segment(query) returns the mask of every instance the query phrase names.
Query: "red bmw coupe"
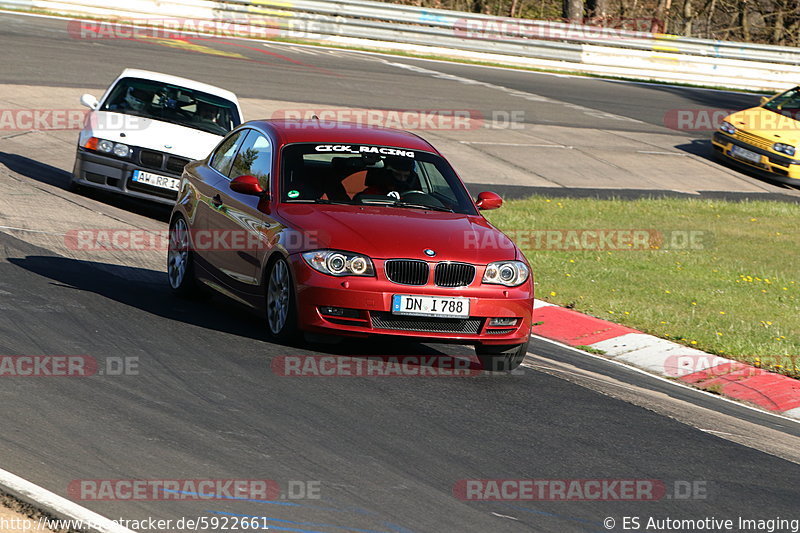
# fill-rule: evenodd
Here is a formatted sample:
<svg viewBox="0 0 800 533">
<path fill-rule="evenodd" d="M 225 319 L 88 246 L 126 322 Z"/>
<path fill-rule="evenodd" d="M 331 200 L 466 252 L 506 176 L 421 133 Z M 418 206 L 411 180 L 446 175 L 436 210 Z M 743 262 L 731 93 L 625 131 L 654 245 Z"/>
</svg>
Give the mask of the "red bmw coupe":
<svg viewBox="0 0 800 533">
<path fill-rule="evenodd" d="M 168 281 L 175 292 L 186 295 L 205 285 L 265 314 L 268 335 L 285 341 L 300 332 L 357 336 L 384 335 L 410 337 L 426 341 L 471 344 L 485 369 L 508 371 L 522 363 L 529 341 L 533 300 L 533 285 L 529 265 L 518 248 L 478 212 L 501 207 L 501 197 L 485 191 L 474 202 L 454 170 L 435 148 L 415 134 L 397 130 L 312 120 L 308 121 L 250 121 L 229 133 L 206 159 L 188 164 L 183 173 L 178 199 L 171 216 L 168 261 Z"/>
</svg>

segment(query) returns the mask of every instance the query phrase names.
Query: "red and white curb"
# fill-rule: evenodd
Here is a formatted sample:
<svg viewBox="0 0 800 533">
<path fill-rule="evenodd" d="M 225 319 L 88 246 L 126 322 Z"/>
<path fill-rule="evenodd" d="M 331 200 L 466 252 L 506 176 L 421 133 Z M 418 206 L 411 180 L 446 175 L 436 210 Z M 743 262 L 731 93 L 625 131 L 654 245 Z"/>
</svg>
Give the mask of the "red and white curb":
<svg viewBox="0 0 800 533">
<path fill-rule="evenodd" d="M 539 300 L 535 299 L 532 330 L 534 334 L 575 347 L 586 346 L 603 352 L 605 357 L 634 366 L 665 378 L 672 378 L 698 388 L 719 393 L 724 396 L 754 404 L 769 411 L 800 420 L 800 381 L 742 363 L 697 350 L 620 325 Z"/>
</svg>

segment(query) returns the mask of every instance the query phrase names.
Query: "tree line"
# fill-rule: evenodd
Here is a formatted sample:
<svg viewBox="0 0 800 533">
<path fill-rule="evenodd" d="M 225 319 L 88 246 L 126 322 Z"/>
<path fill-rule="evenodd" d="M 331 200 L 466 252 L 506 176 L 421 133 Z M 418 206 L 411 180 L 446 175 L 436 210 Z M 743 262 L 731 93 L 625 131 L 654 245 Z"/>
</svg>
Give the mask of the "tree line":
<svg viewBox="0 0 800 533">
<path fill-rule="evenodd" d="M 652 31 L 691 37 L 793 46 L 800 46 L 800 0 L 391 0 L 397 3 L 433 8 L 439 8 L 506 17 L 568 21 L 600 26 Z"/>
</svg>

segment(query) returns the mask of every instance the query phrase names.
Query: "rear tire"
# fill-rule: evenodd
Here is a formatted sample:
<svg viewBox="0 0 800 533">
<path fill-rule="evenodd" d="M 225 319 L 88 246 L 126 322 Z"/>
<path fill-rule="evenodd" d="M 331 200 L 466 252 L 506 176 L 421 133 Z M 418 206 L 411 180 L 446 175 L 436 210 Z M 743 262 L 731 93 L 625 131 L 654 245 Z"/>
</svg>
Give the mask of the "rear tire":
<svg viewBox="0 0 800 533">
<path fill-rule="evenodd" d="M 294 285 L 289 266 L 285 259 L 279 257 L 271 266 L 266 282 L 265 293 L 265 305 L 267 324 L 267 333 L 273 339 L 284 342 L 295 340 L 298 336 L 297 319 L 297 309 Z"/>
<path fill-rule="evenodd" d="M 529 341 L 516 345 L 475 345 L 475 352 L 484 370 L 496 372 L 509 372 L 520 366 L 527 352 Z"/>
<path fill-rule="evenodd" d="M 169 283 L 174 294 L 183 297 L 195 296 L 200 292 L 194 274 L 194 259 L 188 227 L 183 217 L 178 216 L 172 222 L 169 229 L 169 243 L 167 255 L 167 271 Z"/>
</svg>

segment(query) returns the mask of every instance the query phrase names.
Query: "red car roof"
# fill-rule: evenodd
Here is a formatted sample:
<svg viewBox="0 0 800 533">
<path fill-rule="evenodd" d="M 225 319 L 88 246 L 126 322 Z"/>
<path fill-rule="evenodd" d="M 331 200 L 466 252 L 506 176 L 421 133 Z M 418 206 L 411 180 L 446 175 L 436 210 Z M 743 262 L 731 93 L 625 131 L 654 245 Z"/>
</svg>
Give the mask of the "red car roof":
<svg viewBox="0 0 800 533">
<path fill-rule="evenodd" d="M 415 134 L 401 130 L 343 122 L 336 122 L 313 120 L 255 120 L 247 123 L 272 133 L 279 146 L 294 143 L 337 143 L 362 144 L 395 147 L 439 153 L 436 149 L 426 141 Z"/>
</svg>

